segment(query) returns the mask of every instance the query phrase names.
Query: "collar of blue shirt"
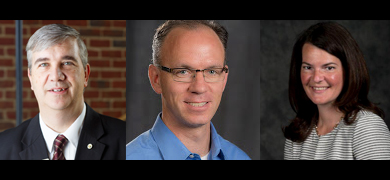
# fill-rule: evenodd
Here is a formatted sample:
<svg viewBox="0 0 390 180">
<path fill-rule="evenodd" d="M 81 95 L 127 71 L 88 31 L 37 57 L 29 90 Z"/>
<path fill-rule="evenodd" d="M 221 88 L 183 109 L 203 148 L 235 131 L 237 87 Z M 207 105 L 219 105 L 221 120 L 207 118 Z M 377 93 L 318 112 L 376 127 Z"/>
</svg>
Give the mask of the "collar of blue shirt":
<svg viewBox="0 0 390 180">
<path fill-rule="evenodd" d="M 191 153 L 185 146 L 173 133 L 164 123 L 161 118 L 161 113 L 159 113 L 155 123 L 151 130 L 151 132 L 160 151 L 163 157 L 163 159 L 167 160 L 180 159 L 184 160 L 190 157 L 194 157 L 195 153 Z M 212 160 L 219 159 L 224 160 L 225 158 L 221 148 L 221 143 L 218 136 L 217 132 L 212 123 L 211 123 L 211 147 L 208 159 L 214 159 Z"/>
</svg>

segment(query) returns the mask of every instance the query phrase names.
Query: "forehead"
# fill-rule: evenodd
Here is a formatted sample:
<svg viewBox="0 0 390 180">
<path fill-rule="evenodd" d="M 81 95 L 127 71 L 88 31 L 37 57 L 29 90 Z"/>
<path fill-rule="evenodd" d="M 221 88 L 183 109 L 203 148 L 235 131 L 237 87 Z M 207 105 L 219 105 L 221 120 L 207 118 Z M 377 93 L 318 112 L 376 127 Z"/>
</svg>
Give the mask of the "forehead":
<svg viewBox="0 0 390 180">
<path fill-rule="evenodd" d="M 175 27 L 167 36 L 162 46 L 161 51 L 161 59 L 164 64 L 179 65 L 184 63 L 189 66 L 210 65 L 212 64 L 215 65 L 223 66 L 225 55 L 224 49 L 222 44 L 220 40 L 216 34 L 213 30 L 205 26 L 201 26 L 194 29 L 189 29 L 181 27 Z"/>
<path fill-rule="evenodd" d="M 32 58 L 33 62 L 39 58 L 48 58 L 49 60 L 53 60 L 63 56 L 72 56 L 77 60 L 81 60 L 78 54 L 79 49 L 77 44 L 76 39 L 73 39 L 69 38 L 61 42 L 48 44 L 47 47 L 43 48 L 40 50 L 34 50 L 32 53 Z"/>
<path fill-rule="evenodd" d="M 319 64 L 319 65 L 328 63 L 332 63 L 341 64 L 341 61 L 337 57 L 318 47 L 310 43 L 305 43 L 303 47 L 302 48 L 302 62 L 304 62 L 312 64 Z"/>
</svg>

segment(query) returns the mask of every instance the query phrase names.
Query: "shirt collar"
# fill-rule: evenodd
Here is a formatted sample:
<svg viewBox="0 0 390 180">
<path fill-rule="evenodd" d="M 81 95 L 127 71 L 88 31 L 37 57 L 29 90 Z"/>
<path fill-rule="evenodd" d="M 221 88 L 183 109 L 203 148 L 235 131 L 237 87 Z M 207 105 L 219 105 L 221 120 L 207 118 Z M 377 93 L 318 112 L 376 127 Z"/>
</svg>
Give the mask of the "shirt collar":
<svg viewBox="0 0 390 180">
<path fill-rule="evenodd" d="M 218 135 L 216 130 L 212 123 L 213 122 L 210 122 L 211 132 L 211 145 L 210 152 L 212 152 L 208 155 L 210 156 L 211 154 L 211 158 L 210 157 L 208 159 L 219 159 L 224 160 L 225 158 L 221 147 L 220 136 Z"/>
<path fill-rule="evenodd" d="M 67 130 L 63 133 L 62 134 L 67 138 L 69 143 L 67 144 L 71 144 L 77 149 L 78 142 L 80 135 L 82 127 L 86 112 L 86 107 L 85 102 L 81 113 L 78 117 Z M 41 129 L 42 132 L 47 146 L 48 152 L 50 152 L 55 149 L 53 149 L 53 145 L 55 138 L 61 133 L 58 133 L 49 128 L 43 121 L 40 112 L 39 114 L 39 121 Z"/>
<path fill-rule="evenodd" d="M 151 132 L 157 144 L 162 155 L 164 160 L 185 160 L 191 153 L 185 146 L 173 133 L 164 123 L 161 118 L 161 113 L 159 113 L 156 119 L 156 121 L 151 130 Z M 220 159 L 224 159 L 224 157 L 221 148 L 221 144 L 219 140 L 219 137 L 212 123 L 211 123 L 211 145 L 209 157 L 208 159 L 215 159 L 216 157 Z"/>
</svg>

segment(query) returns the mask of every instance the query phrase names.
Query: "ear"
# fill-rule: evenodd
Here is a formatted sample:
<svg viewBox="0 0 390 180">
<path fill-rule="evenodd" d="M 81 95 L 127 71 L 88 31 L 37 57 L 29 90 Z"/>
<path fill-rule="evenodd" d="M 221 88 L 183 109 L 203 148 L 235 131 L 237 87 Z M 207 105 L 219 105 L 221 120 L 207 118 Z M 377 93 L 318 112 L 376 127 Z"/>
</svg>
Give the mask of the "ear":
<svg viewBox="0 0 390 180">
<path fill-rule="evenodd" d="M 223 87 L 223 92 L 226 86 L 228 77 L 229 71 L 226 73 L 225 74 L 225 75 Z M 229 68 L 227 67 L 229 66 L 225 65 L 226 68 Z"/>
<path fill-rule="evenodd" d="M 27 68 L 27 72 L 28 70 L 27 74 L 30 81 L 31 89 L 32 90 L 34 91 L 32 84 L 31 74 L 29 73 L 31 73 L 29 68 Z"/>
<path fill-rule="evenodd" d="M 160 80 L 160 72 L 158 68 L 152 64 L 149 65 L 148 74 L 149 80 L 151 85 L 153 89 L 157 94 L 161 94 L 162 92 Z"/>
<path fill-rule="evenodd" d="M 90 66 L 88 62 L 87 64 L 84 71 L 85 71 L 84 74 L 85 72 L 85 76 L 84 87 L 87 87 L 88 85 L 88 81 L 90 73 Z"/>
</svg>

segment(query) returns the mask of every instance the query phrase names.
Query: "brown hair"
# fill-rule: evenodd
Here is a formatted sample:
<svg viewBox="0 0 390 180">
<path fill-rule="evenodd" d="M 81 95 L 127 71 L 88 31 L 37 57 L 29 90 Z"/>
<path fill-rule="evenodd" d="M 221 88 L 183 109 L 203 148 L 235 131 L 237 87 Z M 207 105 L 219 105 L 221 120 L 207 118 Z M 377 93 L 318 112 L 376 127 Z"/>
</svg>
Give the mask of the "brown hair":
<svg viewBox="0 0 390 180">
<path fill-rule="evenodd" d="M 318 111 L 317 107 L 307 96 L 303 88 L 300 76 L 302 61 L 302 48 L 305 43 L 310 43 L 317 47 L 322 49 L 340 59 L 344 72 L 344 82 L 342 90 L 334 103 L 339 110 L 345 114 L 344 120 L 347 125 L 351 124 L 355 121 L 357 113 L 362 109 L 371 111 L 384 119 L 384 114 L 382 110 L 368 100 L 368 96 L 370 80 L 363 54 L 358 45 L 348 30 L 339 24 L 334 22 L 322 22 L 311 26 L 299 35 L 297 40 L 293 48 L 290 67 L 289 88 L 289 98 L 291 107 L 295 111 L 296 116 L 288 126 L 282 128 L 285 138 L 295 142 L 303 142 L 311 132 L 318 120 Z"/>
</svg>

